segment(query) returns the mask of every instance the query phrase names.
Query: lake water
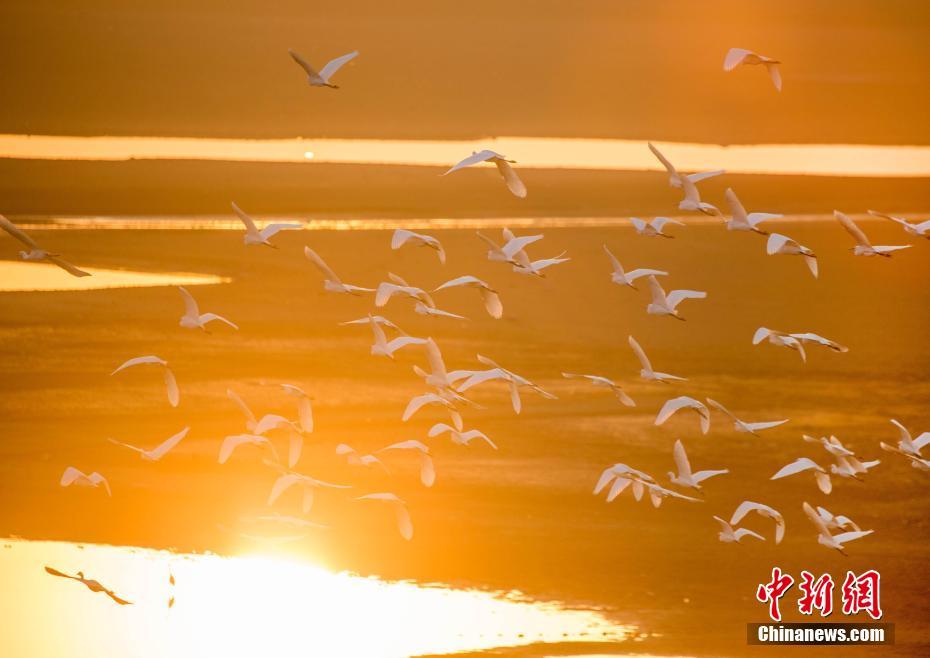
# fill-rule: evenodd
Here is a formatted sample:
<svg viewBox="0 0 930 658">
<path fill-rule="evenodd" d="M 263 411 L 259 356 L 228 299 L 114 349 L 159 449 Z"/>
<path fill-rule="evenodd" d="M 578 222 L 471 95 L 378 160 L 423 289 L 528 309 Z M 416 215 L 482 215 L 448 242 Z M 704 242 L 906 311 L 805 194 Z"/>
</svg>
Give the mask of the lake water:
<svg viewBox="0 0 930 658">
<path fill-rule="evenodd" d="M 634 638 L 636 629 L 614 624 L 598 610 L 570 610 L 559 604 L 528 601 L 517 593 L 496 593 L 403 582 L 389 582 L 343 573 L 332 573 L 307 562 L 258 554 L 230 557 L 184 554 L 127 547 L 7 540 L 0 551 L 0 616 L 4 620 L 0 643 L 0 655 L 57 658 L 64 656 L 130 656 L 141 658 L 224 656 L 230 658 L 282 655 L 341 657 L 396 658 L 426 654 L 441 654 L 551 642 L 613 643 Z M 45 565 L 71 575 L 80 570 L 134 605 L 119 606 L 104 594 L 91 592 L 80 583 L 47 575 Z"/>
<path fill-rule="evenodd" d="M 505 137 L 456 141 L 345 139 L 285 139 L 263 140 L 161 137 L 110 137 L 38 136 L 8 134 L 0 136 L 0 158 L 88 160 L 182 159 L 263 162 L 297 162 L 339 164 L 404 165 L 448 167 L 476 150 L 490 148 L 518 160 L 518 167 L 656 171 L 663 169 L 642 140 L 557 138 L 553 137 Z M 829 176 L 916 177 L 930 176 L 930 147 L 833 144 L 764 144 L 723 146 L 714 144 L 655 142 L 680 171 L 723 169 L 733 173 L 756 174 L 803 174 Z"/>
<path fill-rule="evenodd" d="M 164 272 L 160 273 L 92 268 L 81 268 L 93 275 L 88 277 L 75 277 L 52 264 L 14 261 L 0 261 L 0 292 L 47 291 L 71 291 L 113 288 L 170 286 L 177 285 L 206 285 L 228 282 L 227 278 L 207 274 L 177 273 Z"/>
</svg>

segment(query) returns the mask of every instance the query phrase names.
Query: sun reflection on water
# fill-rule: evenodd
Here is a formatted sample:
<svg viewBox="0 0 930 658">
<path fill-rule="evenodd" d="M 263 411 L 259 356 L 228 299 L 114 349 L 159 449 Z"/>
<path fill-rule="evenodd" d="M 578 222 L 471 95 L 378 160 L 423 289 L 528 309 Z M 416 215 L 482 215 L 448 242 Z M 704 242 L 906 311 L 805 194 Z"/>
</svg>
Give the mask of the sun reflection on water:
<svg viewBox="0 0 930 658">
<path fill-rule="evenodd" d="M 7 629 L 0 636 L 0 655 L 57 658 L 68 655 L 129 656 L 140 658 L 223 656 L 229 658 L 275 655 L 315 655 L 333 657 L 396 658 L 546 642 L 618 642 L 635 636 L 633 627 L 616 625 L 596 610 L 570 610 L 559 604 L 531 602 L 520 597 L 403 582 L 392 582 L 327 571 L 309 563 L 260 555 L 227 558 L 213 555 L 184 555 L 146 549 L 65 543 L 8 540 L 0 552 L 0 615 Z M 67 573 L 81 571 L 130 601 L 132 606 L 117 606 L 103 594 L 94 594 L 78 583 L 48 576 L 43 569 L 47 564 Z"/>
<path fill-rule="evenodd" d="M 0 292 L 33 291 L 59 291 L 92 290 L 112 288 L 170 286 L 171 285 L 204 285 L 226 283 L 231 279 L 207 274 L 177 273 L 159 273 L 91 268 L 82 268 L 93 276 L 87 277 L 74 277 L 54 265 L 43 263 L 33 263 L 14 261 L 0 261 Z"/>
</svg>

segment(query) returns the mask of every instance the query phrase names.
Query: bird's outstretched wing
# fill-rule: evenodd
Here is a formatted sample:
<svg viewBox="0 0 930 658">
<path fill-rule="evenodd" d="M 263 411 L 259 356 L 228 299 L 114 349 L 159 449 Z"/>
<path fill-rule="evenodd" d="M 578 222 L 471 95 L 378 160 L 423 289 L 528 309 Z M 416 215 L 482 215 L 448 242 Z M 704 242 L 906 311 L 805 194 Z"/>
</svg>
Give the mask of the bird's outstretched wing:
<svg viewBox="0 0 930 658">
<path fill-rule="evenodd" d="M 252 218 L 246 213 L 234 202 L 232 202 L 231 206 L 235 213 L 243 223 L 245 226 L 248 233 L 258 233 L 258 230 Z"/>
<path fill-rule="evenodd" d="M 444 176 L 464 168 L 499 156 L 496 152 L 486 149 L 475 153 L 459 162 L 442 174 Z"/>
<path fill-rule="evenodd" d="M 177 445 L 180 441 L 186 437 L 190 429 L 189 427 L 185 427 L 184 429 L 172 436 L 150 452 L 156 460 L 160 459 Z"/>
<path fill-rule="evenodd" d="M 320 75 L 303 57 L 293 50 L 289 49 L 288 52 L 291 57 L 305 72 L 308 76 L 312 77 Z"/>
<path fill-rule="evenodd" d="M 304 228 L 302 224 L 294 223 L 273 223 L 264 227 L 260 232 L 261 237 L 267 240 L 283 230 L 299 230 Z"/>
<path fill-rule="evenodd" d="M 496 159 L 495 163 L 508 188 L 512 194 L 519 198 L 525 198 L 527 195 L 527 189 L 525 185 L 516 173 L 510 163 L 502 159 Z"/>
<path fill-rule="evenodd" d="M 185 308 L 185 315 L 194 318 L 199 318 L 200 314 L 199 307 L 196 301 L 190 292 L 184 286 L 179 286 L 178 288 L 183 300 Z"/>
<path fill-rule="evenodd" d="M 844 228 L 853 238 L 858 245 L 864 247 L 871 248 L 871 245 L 867 237 L 861 229 L 846 215 L 839 211 L 834 211 L 834 216 Z"/>
<path fill-rule="evenodd" d="M 305 245 L 304 250 L 305 256 L 313 263 L 324 276 L 326 278 L 337 283 L 341 283 L 340 279 L 335 273 L 317 253 L 309 247 Z"/>
<path fill-rule="evenodd" d="M 57 256 L 47 256 L 46 260 L 64 270 L 73 276 L 80 277 L 91 276 L 90 273 L 78 268 L 71 263 Z"/>
<path fill-rule="evenodd" d="M 27 234 L 4 216 L 0 214 L 0 227 L 7 232 L 13 237 L 21 242 L 31 249 L 37 250 L 41 250 L 41 247 Z"/>
<path fill-rule="evenodd" d="M 653 154 L 673 177 L 678 177 L 678 172 L 672 164 L 651 142 L 647 143 L 648 147 Z"/>
<path fill-rule="evenodd" d="M 736 66 L 740 65 L 747 56 L 753 54 L 752 51 L 740 48 L 731 48 L 725 57 L 723 68 L 726 71 L 732 71 Z"/>
<path fill-rule="evenodd" d="M 687 478 L 693 473 L 684 447 L 680 440 L 676 440 L 673 449 L 673 455 L 680 477 Z"/>
<path fill-rule="evenodd" d="M 330 79 L 340 68 L 353 59 L 358 56 L 359 52 L 357 50 L 336 58 L 330 61 L 320 70 L 319 75 L 325 82 L 329 82 Z"/>
<path fill-rule="evenodd" d="M 641 364 L 643 369 L 650 372 L 654 372 L 647 355 L 633 336 L 628 336 L 628 342 Z"/>
</svg>

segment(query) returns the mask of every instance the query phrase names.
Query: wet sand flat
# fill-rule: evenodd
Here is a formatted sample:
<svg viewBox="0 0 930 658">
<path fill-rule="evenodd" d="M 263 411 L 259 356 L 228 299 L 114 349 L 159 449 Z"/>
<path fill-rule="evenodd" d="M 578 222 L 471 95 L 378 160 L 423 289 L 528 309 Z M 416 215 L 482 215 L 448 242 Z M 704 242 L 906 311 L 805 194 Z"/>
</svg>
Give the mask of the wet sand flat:
<svg viewBox="0 0 930 658">
<path fill-rule="evenodd" d="M 267 550 L 313 559 L 328 567 L 397 578 L 519 589 L 532 596 L 603 606 L 618 620 L 663 635 L 641 648 L 701 655 L 760 655 L 766 651 L 745 646 L 745 622 L 764 620 L 765 610 L 752 596 L 774 564 L 790 572 L 880 569 L 885 619 L 897 623 L 896 655 L 920 655 L 928 649 L 926 476 L 878 449 L 879 440 L 894 441 L 893 416 L 917 432 L 929 429 L 926 338 L 930 329 L 926 240 L 891 260 L 852 258 L 848 238 L 835 223 L 772 224 L 820 253 L 822 279 L 814 282 L 801 261 L 764 256 L 764 239 L 708 225 L 678 227 L 675 240 L 640 239 L 627 228 L 551 229 L 531 254 L 542 258 L 566 250 L 572 259 L 542 280 L 524 278 L 484 259 L 484 247 L 471 230 L 437 231 L 450 255 L 445 268 L 426 250 L 390 251 L 388 231 L 311 231 L 278 235 L 279 250 L 245 248 L 238 233 L 223 231 L 38 231 L 34 236 L 83 266 L 169 272 L 184 270 L 230 277 L 233 283 L 196 288 L 202 308 L 224 314 L 243 328 L 205 335 L 178 328 L 182 300 L 174 288 L 0 294 L 0 414 L 5 418 L 0 466 L 0 534 L 235 553 L 255 545 L 219 526 L 237 528 L 238 518 L 263 512 L 274 474 L 244 451 L 222 467 L 215 460 L 221 437 L 242 431 L 243 417 L 224 394 L 231 386 L 259 411 L 292 414 L 291 403 L 273 384 L 296 382 L 315 397 L 316 430 L 307 443 L 299 469 L 332 482 L 352 482 L 359 494 L 390 489 L 408 500 L 417 533 L 411 543 L 401 541 L 390 518 L 330 492 L 319 494 L 312 517 L 334 526 L 301 542 Z M 323 294 L 319 275 L 299 252 L 308 243 L 348 282 L 373 286 L 391 270 L 426 288 L 467 272 L 486 279 L 501 292 L 505 318 L 489 319 L 472 290 L 436 293 L 439 306 L 469 316 L 468 322 L 419 317 L 401 300 L 392 300 L 383 313 L 413 335 L 435 337 L 450 368 L 476 368 L 475 353 L 486 354 L 557 394 L 558 401 L 524 395 L 524 411 L 515 417 L 505 389 L 492 383 L 473 392 L 483 408 L 465 411 L 466 425 L 484 430 L 500 447 L 498 453 L 478 444 L 465 448 L 432 438 L 438 476 L 433 490 L 420 486 L 411 459 L 390 457 L 391 476 L 352 469 L 334 459 L 333 446 L 344 441 L 364 451 L 424 435 L 445 414 L 427 409 L 404 425 L 399 418 L 408 398 L 424 391 L 410 367 L 425 360 L 417 350 L 401 350 L 395 362 L 369 356 L 370 330 L 336 325 L 367 314 L 370 300 Z M 707 483 L 706 503 L 666 502 L 658 511 L 623 496 L 610 505 L 590 495 L 600 470 L 619 460 L 665 479 L 675 438 L 682 439 L 696 468 L 729 468 L 732 473 Z M 824 451 L 801 440 L 801 434 L 836 434 L 863 456 L 884 461 L 864 482 L 837 481 L 832 495 L 823 497 L 806 477 L 768 481 L 777 469 L 802 454 L 827 464 Z M 685 322 L 645 315 L 646 294 L 610 284 L 601 244 L 609 244 L 625 266 L 667 269 L 667 286 L 709 291 L 708 300 L 684 302 Z M 658 429 L 651 424 L 662 401 L 677 394 L 714 397 L 748 420 L 792 419 L 759 438 L 734 433 L 725 418 L 715 413 L 710 434 L 700 435 L 695 418 L 677 416 Z M 786 515 L 786 541 L 774 547 L 768 522 L 749 522 L 770 540 L 759 545 L 721 545 L 711 515 L 727 516 L 745 498 L 771 503 Z M 850 517 L 876 534 L 848 545 L 849 558 L 820 547 L 800 508 L 804 499 Z M 819 333 L 850 346 L 846 355 L 811 348 L 806 367 L 794 352 L 750 342 L 757 326 Z M 108 376 L 119 363 L 142 353 L 167 358 L 181 385 L 181 405 L 169 408 L 159 376 L 141 371 Z M 150 465 L 106 442 L 107 437 L 152 446 L 189 423 L 192 433 L 164 462 Z M 638 364 L 625 341 L 636 335 L 658 368 L 690 379 L 674 387 L 639 381 Z M 560 378 L 561 371 L 601 373 L 619 380 L 638 405 L 621 407 L 611 394 Z M 66 464 L 107 475 L 115 493 L 60 489 L 56 484 Z M 869 222 L 867 231 L 877 244 L 902 244 L 902 233 L 889 223 Z M 842 654 L 888 655 L 888 650 L 847 648 Z M 297 512 L 297 500 L 281 500 L 279 512 Z"/>
</svg>

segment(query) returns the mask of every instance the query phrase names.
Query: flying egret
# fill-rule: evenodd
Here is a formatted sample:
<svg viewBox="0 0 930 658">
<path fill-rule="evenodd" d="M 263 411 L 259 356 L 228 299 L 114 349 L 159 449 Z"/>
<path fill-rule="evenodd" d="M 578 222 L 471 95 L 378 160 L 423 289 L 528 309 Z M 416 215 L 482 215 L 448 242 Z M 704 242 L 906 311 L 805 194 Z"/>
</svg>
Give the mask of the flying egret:
<svg viewBox="0 0 930 658">
<path fill-rule="evenodd" d="M 514 411 L 519 414 L 522 408 L 522 403 L 519 391 L 521 387 L 529 388 L 546 399 L 557 399 L 556 396 L 546 391 L 536 384 L 525 378 L 501 366 L 489 358 L 478 354 L 477 357 L 478 361 L 490 367 L 489 370 L 472 373 L 456 390 L 462 394 L 471 387 L 484 382 L 498 380 L 504 381 L 509 385 L 511 396 L 511 401 Z"/>
<path fill-rule="evenodd" d="M 625 285 L 637 290 L 633 282 L 637 279 L 647 275 L 660 276 L 668 275 L 668 272 L 654 269 L 645 268 L 641 268 L 625 272 L 620 262 L 609 249 L 605 243 L 603 248 L 609 259 L 613 269 L 610 276 L 613 283 L 620 285 Z"/>
<path fill-rule="evenodd" d="M 336 484 L 324 481 L 302 474 L 291 472 L 283 472 L 274 483 L 267 502 L 268 507 L 273 505 L 281 495 L 292 487 L 298 485 L 302 491 L 302 514 L 308 514 L 313 506 L 315 490 L 319 488 L 347 489 L 352 488 L 348 485 Z"/>
<path fill-rule="evenodd" d="M 758 228 L 759 224 L 764 221 L 781 218 L 783 216 L 779 214 L 764 213 L 760 212 L 747 213 L 744 207 L 735 193 L 731 188 L 727 188 L 725 195 L 726 199 L 731 211 L 731 217 L 726 223 L 727 229 L 731 231 L 737 231 L 754 232 L 764 235 L 769 235 L 769 233 Z"/>
<path fill-rule="evenodd" d="M 434 308 L 435 304 L 430 296 L 424 289 L 410 285 L 406 280 L 399 276 L 392 273 L 388 273 L 388 277 L 391 281 L 379 283 L 376 291 L 375 304 L 378 308 L 385 306 L 392 297 L 396 295 L 403 296 L 423 303 L 429 307 Z"/>
<path fill-rule="evenodd" d="M 218 457 L 218 464 L 225 464 L 235 449 L 244 445 L 250 445 L 262 448 L 270 453 L 274 462 L 281 462 L 278 454 L 270 440 L 266 437 L 255 434 L 247 434 L 242 434 L 226 436 L 221 445 Z"/>
<path fill-rule="evenodd" d="M 861 529 L 857 524 L 847 517 L 842 515 L 835 515 L 819 505 L 816 509 L 817 514 L 823 522 L 827 528 L 831 530 L 835 529 L 839 530 L 848 529 L 854 531 L 861 531 Z"/>
<path fill-rule="evenodd" d="M 480 439 L 484 441 L 492 448 L 496 450 L 499 449 L 494 442 L 485 434 L 479 430 L 473 429 L 463 432 L 461 427 L 456 428 L 444 423 L 437 423 L 431 427 L 428 433 L 429 438 L 433 438 L 443 433 L 448 432 L 453 443 L 460 445 L 468 446 L 473 439 Z"/>
<path fill-rule="evenodd" d="M 684 198 L 679 202 L 678 209 L 699 212 L 706 215 L 713 216 L 722 216 L 721 212 L 717 207 L 712 204 L 702 201 L 700 194 L 694 182 L 686 176 L 680 179 L 682 184 L 682 189 L 684 193 Z"/>
<path fill-rule="evenodd" d="M 72 264 L 60 258 L 58 254 L 50 253 L 39 246 L 32 238 L 4 216 L 0 214 L 0 227 L 16 239 L 25 245 L 30 250 L 18 252 L 20 259 L 27 261 L 45 261 L 55 265 L 76 277 L 90 276 L 90 273 L 79 269 Z"/>
<path fill-rule="evenodd" d="M 317 253 L 309 247 L 305 245 L 304 250 L 304 254 L 317 268 L 324 275 L 324 290 L 335 293 L 350 294 L 357 296 L 363 293 L 374 292 L 374 289 L 362 287 L 344 283 Z"/>
<path fill-rule="evenodd" d="M 445 264 L 446 260 L 446 254 L 440 242 L 437 238 L 427 235 L 403 229 L 396 229 L 393 234 L 391 244 L 391 250 L 397 250 L 406 244 L 418 246 L 426 246 L 436 251 L 439 260 L 441 264 Z"/>
<path fill-rule="evenodd" d="M 759 431 L 776 427 L 788 422 L 788 419 L 765 422 L 744 422 L 738 418 L 720 403 L 706 397 L 707 404 L 717 409 L 729 417 L 734 423 L 734 429 L 738 432 L 751 434 L 757 436 Z"/>
<path fill-rule="evenodd" d="M 682 290 L 673 290 L 667 294 L 657 280 L 653 275 L 649 275 L 648 278 L 651 296 L 651 302 L 647 307 L 647 313 L 655 315 L 668 315 L 684 322 L 685 318 L 681 316 L 677 310 L 677 306 L 683 301 L 687 299 L 703 299 L 707 297 L 707 293 L 702 291 Z"/>
<path fill-rule="evenodd" d="M 854 456 L 839 455 L 834 457 L 835 463 L 830 465 L 830 472 L 835 475 L 858 480 L 862 480 L 858 475 L 866 473 L 872 468 L 880 464 L 880 460 L 867 461 L 863 462 Z"/>
<path fill-rule="evenodd" d="M 884 214 L 868 209 L 868 213 L 874 216 L 884 218 L 894 222 L 900 225 L 904 228 L 905 232 L 916 237 L 922 237 L 930 240 L 930 220 L 926 220 L 918 223 L 913 223 L 903 218 L 891 215 Z"/>
<path fill-rule="evenodd" d="M 447 409 L 453 423 L 459 431 L 463 428 L 463 423 L 461 415 L 453 403 L 438 395 L 433 393 L 428 393 L 416 396 L 410 400 L 403 414 L 402 419 L 403 423 L 407 421 L 422 408 L 427 405 L 434 405 L 441 406 Z"/>
<path fill-rule="evenodd" d="M 151 355 L 132 358 L 126 361 L 111 373 L 112 376 L 128 368 L 140 365 L 156 365 L 162 368 L 165 385 L 169 402 L 172 407 L 177 407 L 179 403 L 179 388 L 174 374 L 168 366 L 168 362 L 157 356 Z"/>
<path fill-rule="evenodd" d="M 783 467 L 769 479 L 774 480 L 779 479 L 807 471 L 812 471 L 814 475 L 818 488 L 825 494 L 830 494 L 832 490 L 832 482 L 830 476 L 825 469 L 811 459 L 805 457 L 801 457 Z"/>
<path fill-rule="evenodd" d="M 154 448 L 148 450 L 124 443 L 111 438 L 110 442 L 134 451 L 140 454 L 142 459 L 148 461 L 157 462 L 176 446 L 187 434 L 190 428 L 186 427 L 179 432 L 175 434 Z"/>
<path fill-rule="evenodd" d="M 478 278 L 470 275 L 464 275 L 448 281 L 433 290 L 434 293 L 444 289 L 455 287 L 465 287 L 477 289 L 482 297 L 486 310 L 491 317 L 498 320 L 502 317 L 503 309 L 498 293 L 490 285 Z"/>
<path fill-rule="evenodd" d="M 689 409 L 696 413 L 699 417 L 701 430 L 703 434 L 707 434 L 710 427 L 710 413 L 707 407 L 700 401 L 687 396 L 679 396 L 665 402 L 655 418 L 654 425 L 659 426 L 666 422 L 670 417 L 680 410 Z"/>
<path fill-rule="evenodd" d="M 371 327 L 374 338 L 374 342 L 371 347 L 370 351 L 372 355 L 379 356 L 385 356 L 393 360 L 395 352 L 404 347 L 412 345 L 422 345 L 426 343 L 426 339 L 409 336 L 399 336 L 388 342 L 384 331 L 379 324 L 375 322 L 371 322 Z"/>
<path fill-rule="evenodd" d="M 814 344 L 831 349 L 833 351 L 840 353 L 848 352 L 849 348 L 834 341 L 830 340 L 812 332 L 805 332 L 803 333 L 794 333 L 790 334 L 791 337 L 798 340 L 803 344 Z"/>
<path fill-rule="evenodd" d="M 677 473 L 670 471 L 668 472 L 669 480 L 674 484 L 681 487 L 694 489 L 699 491 L 703 489 L 700 483 L 712 477 L 729 473 L 729 469 L 692 471 L 684 446 L 680 440 L 676 440 L 673 449 L 673 456 L 677 469 Z"/>
<path fill-rule="evenodd" d="M 65 487 L 73 486 L 92 487 L 96 488 L 102 485 L 109 497 L 112 495 L 108 481 L 99 472 L 93 472 L 88 475 L 77 469 L 69 466 L 65 469 L 60 480 L 60 486 Z"/>
<path fill-rule="evenodd" d="M 922 432 L 915 440 L 910 433 L 899 421 L 892 419 L 890 422 L 898 428 L 900 436 L 898 447 L 901 451 L 920 457 L 922 449 L 928 444 L 930 444 L 930 432 Z"/>
<path fill-rule="evenodd" d="M 471 166 L 483 162 L 491 162 L 496 166 L 511 193 L 520 198 L 525 198 L 527 194 L 527 188 L 510 165 L 517 161 L 508 159 L 504 156 L 493 151 L 485 149 L 479 152 L 473 152 L 472 155 L 462 160 L 441 175 L 445 176 L 468 166 Z"/>
<path fill-rule="evenodd" d="M 45 566 L 45 571 L 51 575 L 58 577 L 74 580 L 81 583 L 91 591 L 95 593 L 104 593 L 117 604 L 122 605 L 133 605 L 131 602 L 120 597 L 97 581 L 85 577 L 83 572 L 79 571 L 76 576 L 69 575 L 49 566 Z"/>
<path fill-rule="evenodd" d="M 546 278 L 543 270 L 555 265 L 570 261 L 572 258 L 565 258 L 563 254 L 567 253 L 563 251 L 562 253 L 555 257 L 535 260 L 524 264 L 517 264 L 512 267 L 514 272 L 521 274 L 536 276 L 540 278 Z"/>
<path fill-rule="evenodd" d="M 805 501 L 802 505 L 804 511 L 807 516 L 814 525 L 818 532 L 818 543 L 826 547 L 835 549 L 845 556 L 844 544 L 866 536 L 873 533 L 873 530 L 863 531 L 859 530 L 846 532 L 835 535 L 831 535 L 828 525 L 814 508 Z"/>
<path fill-rule="evenodd" d="M 793 350 L 797 351 L 801 357 L 802 361 L 806 363 L 806 352 L 801 341 L 789 334 L 784 332 L 769 329 L 765 327 L 761 327 L 756 330 L 752 340 L 753 345 L 757 345 L 766 339 L 773 345 L 786 347 Z"/>
<path fill-rule="evenodd" d="M 641 364 L 640 377 L 648 381 L 655 381 L 663 383 L 667 383 L 671 381 L 686 381 L 686 378 L 676 376 L 665 373 L 654 371 L 650 361 L 642 348 L 633 336 L 628 336 L 628 341 L 630 345 Z"/>
<path fill-rule="evenodd" d="M 649 237 L 655 237 L 674 238 L 675 236 L 664 233 L 664 227 L 668 225 L 673 225 L 686 226 L 681 221 L 666 217 L 656 217 L 652 220 L 648 222 L 636 217 L 630 217 L 630 220 L 637 234 Z"/>
<path fill-rule="evenodd" d="M 854 452 L 844 446 L 840 440 L 836 436 L 824 437 L 814 437 L 806 434 L 801 436 L 803 440 L 810 443 L 820 443 L 828 453 L 834 456 L 855 456 Z"/>
<path fill-rule="evenodd" d="M 669 183 L 671 187 L 678 188 L 682 187 L 681 175 L 670 161 L 649 141 L 648 147 L 653 154 L 665 168 L 669 175 Z M 695 184 L 705 179 L 717 176 L 726 173 L 725 169 L 712 171 L 687 174 L 685 177 Z"/>
<path fill-rule="evenodd" d="M 336 58 L 330 61 L 318 72 L 304 59 L 296 52 L 289 48 L 288 52 L 292 59 L 303 69 L 307 76 L 308 84 L 313 87 L 326 87 L 334 89 L 340 88 L 330 82 L 331 78 L 340 68 L 359 55 L 358 50 Z"/>
<path fill-rule="evenodd" d="M 636 403 L 621 387 L 613 381 L 605 377 L 597 375 L 568 373 L 562 372 L 563 377 L 569 379 L 584 379 L 590 382 L 593 386 L 608 389 L 612 392 L 623 405 L 630 407 L 635 407 Z"/>
<path fill-rule="evenodd" d="M 376 451 L 378 453 L 394 450 L 401 450 L 410 451 L 417 453 L 420 463 L 420 479 L 422 484 L 426 487 L 432 487 L 436 478 L 434 463 L 428 446 L 417 440 L 406 440 L 389 445 Z"/>
<path fill-rule="evenodd" d="M 406 335 L 408 334 L 392 321 L 380 315 L 374 315 L 370 314 L 366 317 L 338 323 L 341 326 L 368 324 L 374 323 L 393 330 L 397 332 L 401 335 Z"/>
<path fill-rule="evenodd" d="M 197 302 L 188 290 L 184 286 L 179 286 L 178 289 L 184 302 L 185 308 L 185 313 L 181 318 L 179 323 L 181 327 L 188 328 L 198 328 L 209 334 L 205 325 L 212 321 L 219 321 L 226 324 L 236 330 L 239 330 L 238 326 L 224 317 L 214 313 L 205 313 L 201 314 Z"/>
<path fill-rule="evenodd" d="M 846 215 L 840 211 L 834 210 L 834 216 L 848 233 L 852 236 L 857 245 L 852 249 L 855 256 L 874 256 L 891 257 L 892 252 L 909 248 L 913 245 L 883 246 L 873 246 L 868 239 L 864 232 Z"/>
<path fill-rule="evenodd" d="M 764 537 L 754 531 L 744 528 L 734 529 L 732 525 L 723 519 L 717 516 L 713 516 L 713 519 L 717 521 L 721 528 L 718 536 L 721 542 L 728 543 L 740 543 L 743 538 L 747 537 L 752 537 L 760 540 L 765 541 Z"/>
<path fill-rule="evenodd" d="M 811 249 L 800 244 L 794 240 L 784 235 L 776 233 L 771 233 L 767 241 L 766 250 L 768 255 L 799 255 L 803 257 L 807 266 L 816 279 L 819 275 L 817 257 Z"/>
<path fill-rule="evenodd" d="M 378 466 L 386 473 L 390 472 L 379 458 L 371 454 L 364 455 L 359 452 L 347 444 L 342 443 L 336 446 L 335 453 L 340 456 L 345 457 L 346 461 L 349 465 L 369 467 Z"/>
<path fill-rule="evenodd" d="M 655 484 L 655 480 L 651 475 L 622 463 L 616 463 L 602 471 L 592 493 L 597 495 L 610 485 L 607 491 L 606 502 L 611 502 L 629 487 L 636 502 L 641 500 L 647 483 Z"/>
<path fill-rule="evenodd" d="M 925 471 L 930 471 L 930 460 L 924 459 L 918 455 L 911 452 L 908 452 L 896 446 L 890 445 L 884 442 L 880 442 L 880 446 L 883 450 L 894 453 L 899 454 L 907 459 L 913 468 Z"/>
<path fill-rule="evenodd" d="M 406 540 L 411 540 L 413 536 L 413 527 L 410 515 L 404 501 L 394 494 L 386 493 L 374 493 L 361 496 L 355 499 L 361 501 L 368 500 L 385 503 L 391 506 L 394 510 L 398 529 L 402 537 Z"/>
<path fill-rule="evenodd" d="M 246 213 L 234 202 L 231 205 L 235 213 L 245 226 L 246 230 L 243 240 L 244 244 L 248 246 L 263 245 L 273 248 L 278 248 L 269 241 L 275 235 L 283 230 L 297 230 L 303 228 L 303 224 L 295 223 L 274 223 L 266 225 L 263 229 L 259 230 L 256 225 L 253 219 Z"/>
<path fill-rule="evenodd" d="M 780 61 L 754 52 L 743 48 L 731 48 L 726 55 L 723 66 L 724 70 L 728 72 L 741 65 L 759 65 L 764 66 L 775 88 L 780 92 L 782 89 L 782 81 L 779 68 Z"/>
<path fill-rule="evenodd" d="M 302 389 L 296 385 L 288 384 L 279 384 L 284 392 L 297 400 L 297 405 L 299 428 L 302 433 L 312 433 L 314 426 L 311 399 L 309 395 Z"/>
<path fill-rule="evenodd" d="M 728 522 L 732 525 L 737 525 L 749 512 L 754 512 L 763 517 L 775 521 L 775 544 L 780 544 L 784 536 L 786 527 L 784 518 L 782 514 L 773 508 L 767 505 L 751 501 L 742 501 L 735 511 Z"/>
<path fill-rule="evenodd" d="M 656 484 L 645 482 L 644 486 L 649 496 L 654 508 L 658 508 L 666 498 L 673 498 L 690 502 L 703 502 L 702 500 L 694 497 L 684 495 Z"/>
<path fill-rule="evenodd" d="M 509 229 L 505 228 L 502 231 L 504 242 L 501 246 L 479 231 L 475 232 L 490 248 L 487 254 L 488 260 L 495 262 L 501 262 L 524 266 L 529 265 L 529 258 L 525 251 L 527 246 L 544 238 L 542 234 L 516 237 Z"/>
</svg>

